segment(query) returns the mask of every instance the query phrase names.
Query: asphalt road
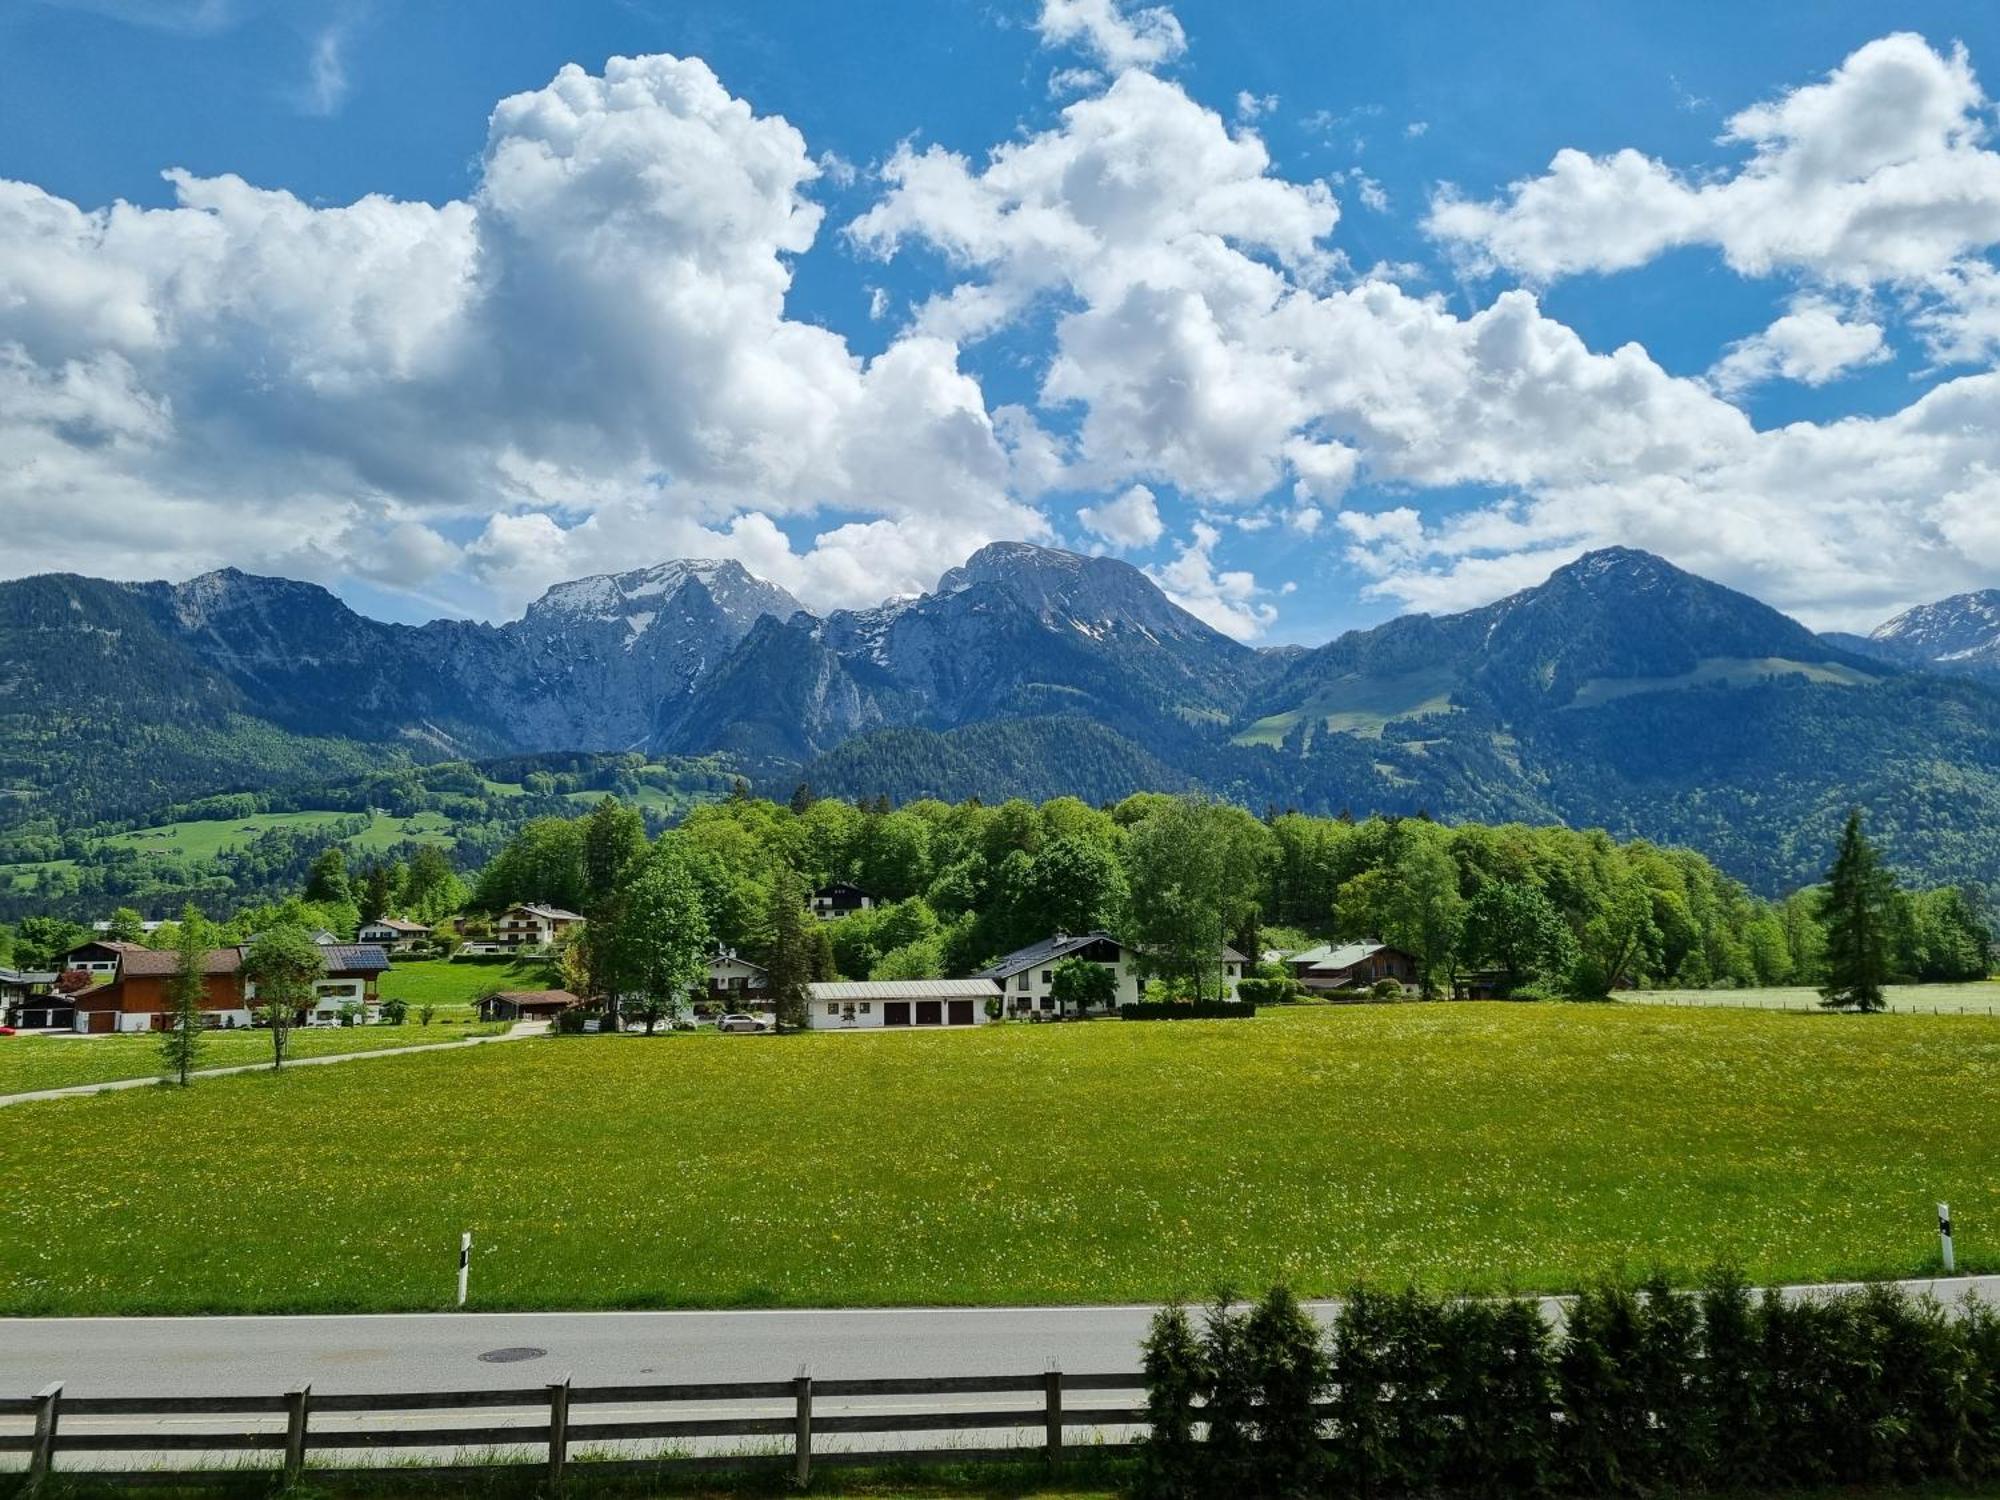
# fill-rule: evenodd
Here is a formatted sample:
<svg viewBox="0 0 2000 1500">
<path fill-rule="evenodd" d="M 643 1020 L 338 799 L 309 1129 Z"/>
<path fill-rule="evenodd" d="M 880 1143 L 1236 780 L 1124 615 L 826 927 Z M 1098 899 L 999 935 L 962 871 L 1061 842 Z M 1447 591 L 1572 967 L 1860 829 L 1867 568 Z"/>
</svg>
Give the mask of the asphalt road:
<svg viewBox="0 0 2000 1500">
<path fill-rule="evenodd" d="M 577 1385 L 789 1379 L 802 1365 L 821 1378 L 1033 1373 L 1053 1365 L 1073 1374 L 1134 1371 L 1152 1307 L 1114 1307 L 392 1315 L 317 1317 L 0 1319 L 0 1393 L 26 1395 L 57 1379 L 74 1395 L 250 1394 L 281 1391 L 307 1380 L 320 1392 L 373 1392 L 521 1387 L 572 1375 Z M 1903 1284 L 1949 1301 L 1972 1295 L 2000 1306 L 2000 1276 Z M 1313 1305 L 1324 1319 L 1335 1304 Z M 515 1350 L 516 1358 L 481 1358 Z"/>
</svg>

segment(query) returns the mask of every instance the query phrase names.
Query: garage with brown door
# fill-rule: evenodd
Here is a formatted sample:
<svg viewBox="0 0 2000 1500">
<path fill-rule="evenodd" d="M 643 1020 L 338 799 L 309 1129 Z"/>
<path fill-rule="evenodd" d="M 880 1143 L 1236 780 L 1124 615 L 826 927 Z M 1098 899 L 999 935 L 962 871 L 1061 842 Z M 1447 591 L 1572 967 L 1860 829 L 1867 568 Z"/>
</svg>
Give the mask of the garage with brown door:
<svg viewBox="0 0 2000 1500">
<path fill-rule="evenodd" d="M 979 1027 L 999 1008 L 1000 988 L 988 978 L 858 981 L 821 981 L 808 985 L 808 1020 L 813 1029 L 838 1029 L 849 1033 L 874 1029 L 951 1029 Z"/>
</svg>

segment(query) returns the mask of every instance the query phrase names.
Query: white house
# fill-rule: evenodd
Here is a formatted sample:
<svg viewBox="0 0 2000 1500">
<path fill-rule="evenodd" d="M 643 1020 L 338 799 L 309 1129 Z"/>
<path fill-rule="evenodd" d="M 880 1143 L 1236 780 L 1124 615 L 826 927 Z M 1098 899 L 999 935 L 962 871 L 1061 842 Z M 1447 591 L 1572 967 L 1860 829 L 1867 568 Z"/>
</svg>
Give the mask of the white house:
<svg viewBox="0 0 2000 1500">
<path fill-rule="evenodd" d="M 875 906 L 875 899 L 871 894 L 848 882 L 834 882 L 814 890 L 811 897 L 811 911 L 821 921 L 835 920 Z"/>
<path fill-rule="evenodd" d="M 695 992 L 696 1005 L 715 1012 L 765 1012 L 774 1008 L 769 992 L 767 972 L 760 966 L 739 957 L 733 949 L 722 948 L 709 960 L 706 990 Z"/>
<path fill-rule="evenodd" d="M 809 1023 L 814 1030 L 841 1030 L 977 1026 L 987 1022 L 986 1005 L 999 997 L 998 987 L 988 979 L 828 982 L 810 984 Z"/>
<path fill-rule="evenodd" d="M 418 941 L 429 936 L 433 930 L 427 925 L 384 915 L 376 921 L 360 925 L 357 935 L 358 942 L 379 945 L 392 952 L 405 951 Z"/>
<path fill-rule="evenodd" d="M 1143 999 L 1143 980 L 1139 971 L 1137 951 L 1102 931 L 1076 936 L 1060 934 L 1014 952 L 983 970 L 976 976 L 993 981 L 1003 989 L 1007 1016 L 1056 1015 L 1059 1010 L 1051 992 L 1055 966 L 1063 959 L 1074 957 L 1106 967 L 1117 977 L 1112 1007 L 1135 1003 Z M 1225 946 L 1220 955 L 1226 998 L 1234 1000 L 1247 962 L 1243 955 Z"/>
<path fill-rule="evenodd" d="M 494 922 L 492 946 L 503 953 L 552 947 L 561 934 L 585 920 L 580 914 L 538 903 L 527 903 L 511 907 Z"/>
</svg>

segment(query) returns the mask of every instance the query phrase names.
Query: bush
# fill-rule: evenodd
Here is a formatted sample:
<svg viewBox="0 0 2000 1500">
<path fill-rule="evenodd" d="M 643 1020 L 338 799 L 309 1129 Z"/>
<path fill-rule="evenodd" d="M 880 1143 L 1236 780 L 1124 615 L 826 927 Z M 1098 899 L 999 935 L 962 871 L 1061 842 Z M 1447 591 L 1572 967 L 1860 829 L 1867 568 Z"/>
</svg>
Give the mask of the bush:
<svg viewBox="0 0 2000 1500">
<path fill-rule="evenodd" d="M 585 1032 L 587 1022 L 596 1022 L 600 1030 L 604 1029 L 605 1016 L 602 1012 L 581 1010 L 572 1008 L 558 1013 L 555 1026 L 556 1032 L 570 1034 L 581 1034 Z"/>
<path fill-rule="evenodd" d="M 400 1026 L 405 1023 L 408 1013 L 408 1002 L 399 998 L 392 998 L 381 1001 L 379 1008 L 380 1023 L 391 1026 Z"/>
<path fill-rule="evenodd" d="M 1162 1308 L 1153 1319 L 1142 1352 L 1148 1433 L 1140 1446 L 1139 1493 L 1148 1500 L 1193 1500 L 1202 1493 L 1200 1451 L 1194 1433 L 1197 1404 L 1204 1398 L 1210 1381 L 1205 1354 L 1184 1308 L 1175 1301 Z"/>
<path fill-rule="evenodd" d="M 1218 1299 L 1198 1340 L 1178 1307 L 1161 1312 L 1147 1344 L 1148 1411 L 1157 1425 L 1145 1448 L 1142 1487 L 1147 1496 L 1337 1494 L 1354 1496 L 1693 1493 L 1986 1479 L 2000 1470 L 2000 1315 L 1976 1303 L 1955 1314 L 1886 1286 L 1791 1301 L 1776 1293 L 1755 1297 L 1733 1271 L 1715 1270 L 1696 1295 L 1678 1295 L 1657 1278 L 1638 1288 L 1608 1281 L 1574 1298 L 1557 1339 L 1533 1302 L 1454 1299 L 1356 1289 L 1345 1301 L 1327 1349 L 1314 1322 L 1280 1286 L 1247 1314 Z"/>
<path fill-rule="evenodd" d="M 1397 1001 L 1403 998 L 1405 991 L 1401 983 L 1392 978 L 1383 978 L 1374 983 L 1369 992 L 1372 998 L 1377 1001 Z"/>
<path fill-rule="evenodd" d="M 1244 978 L 1238 982 L 1237 993 L 1240 1001 L 1254 1005 L 1292 1003 L 1303 995 L 1304 987 L 1296 980 L 1288 976 L 1276 977 Z"/>
<path fill-rule="evenodd" d="M 1255 1017 L 1257 1004 L 1250 1001 L 1227 1002 L 1211 1001 L 1187 1003 L 1148 1000 L 1120 1006 L 1118 1013 L 1123 1019 L 1136 1020 L 1226 1019 Z"/>
</svg>

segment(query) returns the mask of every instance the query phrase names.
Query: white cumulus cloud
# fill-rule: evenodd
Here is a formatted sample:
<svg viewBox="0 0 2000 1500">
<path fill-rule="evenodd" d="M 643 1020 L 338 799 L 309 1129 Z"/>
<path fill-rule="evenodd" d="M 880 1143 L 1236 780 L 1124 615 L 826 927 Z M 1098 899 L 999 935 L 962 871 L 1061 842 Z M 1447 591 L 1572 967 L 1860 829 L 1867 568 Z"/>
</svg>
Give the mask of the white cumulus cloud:
<svg viewBox="0 0 2000 1500">
<path fill-rule="evenodd" d="M 1157 4 L 1135 4 L 1125 0 L 1043 0 L 1035 26 L 1045 45 L 1074 47 L 1087 52 L 1115 72 L 1133 68 L 1154 68 L 1181 55 L 1187 46 L 1184 30 L 1169 6 Z"/>
<path fill-rule="evenodd" d="M 1789 310 L 1761 332 L 1734 343 L 1709 372 L 1709 381 L 1725 394 L 1734 395 L 1775 377 L 1815 386 L 1825 384 L 1858 367 L 1890 358 L 1882 327 L 1872 320 L 1848 318 L 1838 305 L 1822 297 L 1803 296 L 1794 300 Z"/>
<path fill-rule="evenodd" d="M 1142 485 L 1133 485 L 1114 498 L 1097 505 L 1079 508 L 1078 518 L 1089 531 L 1104 541 L 1118 548 L 1135 549 L 1150 546 L 1159 540 L 1164 529 L 1153 491 Z"/>
</svg>

